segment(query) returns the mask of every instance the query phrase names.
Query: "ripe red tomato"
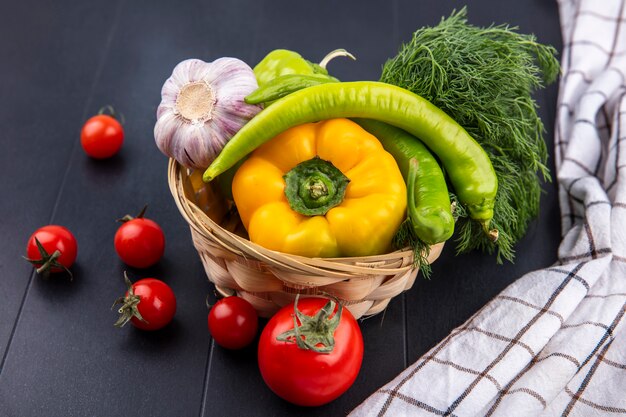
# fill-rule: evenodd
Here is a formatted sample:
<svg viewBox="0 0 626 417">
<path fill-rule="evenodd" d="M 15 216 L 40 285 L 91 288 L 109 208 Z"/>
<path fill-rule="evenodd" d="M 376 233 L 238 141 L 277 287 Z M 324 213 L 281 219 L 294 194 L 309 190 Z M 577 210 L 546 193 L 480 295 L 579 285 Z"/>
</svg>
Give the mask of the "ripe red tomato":
<svg viewBox="0 0 626 417">
<path fill-rule="evenodd" d="M 235 296 L 231 296 L 219 300 L 211 309 L 208 315 L 208 328 L 212 337 L 218 345 L 228 349 L 240 349 L 250 344 L 256 336 L 258 328 L 258 316 L 256 311 L 252 305 L 246 300 L 240 297 Z"/>
<path fill-rule="evenodd" d="M 127 216 L 120 220 L 124 223 L 118 229 L 114 238 L 114 244 L 116 252 L 123 262 L 130 266 L 138 268 L 146 268 L 155 264 L 160 260 L 164 253 L 165 245 L 165 236 L 160 226 L 152 220 L 143 217 L 146 209 L 145 207 L 138 216 L 134 218 Z"/>
<path fill-rule="evenodd" d="M 119 309 L 120 317 L 114 326 L 122 327 L 129 321 L 137 328 L 150 331 L 160 329 L 172 321 L 176 311 L 176 299 L 174 293 L 170 287 L 162 281 L 155 278 L 145 278 L 138 281 L 133 284 L 125 274 L 125 279 L 128 289 L 124 297 L 120 297 L 115 301 L 114 306 L 118 304 L 123 304 Z"/>
<path fill-rule="evenodd" d="M 36 230 L 30 237 L 27 244 L 26 253 L 26 259 L 30 262 L 37 268 L 37 272 L 45 274 L 65 271 L 71 275 L 69 269 L 75 261 L 77 256 L 77 242 L 74 236 L 67 228 L 57 225 L 47 225 Z"/>
<path fill-rule="evenodd" d="M 124 137 L 124 132 L 122 126 L 114 117 L 104 114 L 99 114 L 87 120 L 83 126 L 81 132 L 81 144 L 86 154 L 93 158 L 100 159 L 106 159 L 116 154 L 122 146 Z"/>
<path fill-rule="evenodd" d="M 354 382 L 360 370 L 363 354 L 363 338 L 358 324 L 348 309 L 342 308 L 338 325 L 334 330 L 334 346 L 330 352 L 323 353 L 301 347 L 294 343 L 297 337 L 293 334 L 294 324 L 294 311 L 301 327 L 300 340 L 323 350 L 323 346 L 317 341 L 323 341 L 323 337 L 319 339 L 307 331 L 305 327 L 316 328 L 320 320 L 323 327 L 328 327 L 332 336 L 332 323 L 339 313 L 337 306 L 321 298 L 307 298 L 297 301 L 297 311 L 292 304 L 284 307 L 275 314 L 266 325 L 259 340 L 258 359 L 261 374 L 267 385 L 279 396 L 292 403 L 303 406 L 317 406 L 325 404 L 335 399 L 345 392 Z"/>
</svg>

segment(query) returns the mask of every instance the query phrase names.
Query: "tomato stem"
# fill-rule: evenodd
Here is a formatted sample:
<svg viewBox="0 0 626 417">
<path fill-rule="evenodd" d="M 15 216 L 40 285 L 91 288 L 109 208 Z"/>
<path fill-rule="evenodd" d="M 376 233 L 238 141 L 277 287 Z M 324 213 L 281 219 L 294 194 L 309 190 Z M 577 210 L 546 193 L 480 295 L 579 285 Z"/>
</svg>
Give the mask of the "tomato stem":
<svg viewBox="0 0 626 417">
<path fill-rule="evenodd" d="M 294 328 L 278 335 L 277 340 L 296 344 L 301 349 L 314 351 L 318 353 L 327 354 L 332 352 L 335 345 L 334 334 L 340 322 L 343 307 L 337 298 L 333 297 L 313 316 L 309 316 L 302 313 L 297 306 L 299 298 L 299 293 L 294 302 L 294 313 L 293 318 L 294 324 Z M 333 315 L 334 309 L 338 305 L 337 312 Z M 300 323 L 298 326 L 298 319 Z"/>
<path fill-rule="evenodd" d="M 107 115 L 117 120 L 123 125 L 125 124 L 125 118 L 123 114 L 122 113 L 118 113 L 112 105 L 106 105 L 99 109 L 99 110 L 97 114 L 100 115 Z"/>
<path fill-rule="evenodd" d="M 134 217 L 128 214 L 127 214 L 123 217 L 119 219 L 117 219 L 117 222 L 125 223 L 132 220 L 144 218 L 148 205 L 146 204 L 139 213 Z"/>
<path fill-rule="evenodd" d="M 45 259 L 44 263 L 35 270 L 39 274 L 43 273 L 49 270 L 53 265 L 58 264 L 59 263 L 55 260 L 60 257 L 61 253 L 59 250 L 55 250 L 54 252 Z"/>
<path fill-rule="evenodd" d="M 138 310 L 138 306 L 141 300 L 140 297 L 134 294 L 133 285 L 125 270 L 124 272 L 124 279 L 128 289 L 126 295 L 115 300 L 115 301 L 111 308 L 112 309 L 119 304 L 123 305 L 117 310 L 120 315 L 118 319 L 114 324 L 115 327 L 122 327 L 130 321 L 134 317 L 143 322 L 148 323 L 142 316 Z"/>
<path fill-rule="evenodd" d="M 32 259 L 25 257 L 24 258 L 34 266 L 36 267 L 36 272 L 41 275 L 45 279 L 49 278 L 50 273 L 53 268 L 63 269 L 70 277 L 70 280 L 73 280 L 73 276 L 71 272 L 68 268 L 57 261 L 57 259 L 63 254 L 57 249 L 51 254 L 48 253 L 36 236 L 34 240 L 41 257 L 40 259 Z"/>
</svg>

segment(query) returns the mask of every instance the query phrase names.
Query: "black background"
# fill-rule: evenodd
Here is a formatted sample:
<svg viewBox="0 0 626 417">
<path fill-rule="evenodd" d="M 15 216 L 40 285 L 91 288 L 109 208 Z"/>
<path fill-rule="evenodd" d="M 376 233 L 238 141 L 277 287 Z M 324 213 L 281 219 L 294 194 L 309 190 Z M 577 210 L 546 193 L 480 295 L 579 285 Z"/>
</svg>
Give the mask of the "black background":
<svg viewBox="0 0 626 417">
<path fill-rule="evenodd" d="M 328 406 L 303 410 L 276 397 L 264 384 L 257 369 L 255 347 L 232 353 L 213 345 L 207 330 L 205 297 L 213 291 L 191 242 L 188 226 L 178 212 L 168 188 L 166 174 L 167 159 L 155 148 L 152 132 L 162 84 L 179 61 L 193 57 L 211 61 L 222 56 L 235 56 L 254 66 L 270 49 L 294 49 L 315 62 L 332 49 L 344 47 L 359 60 L 336 59 L 328 69 L 341 80 L 376 80 L 382 65 L 419 26 L 433 25 L 467 3 L 460 1 L 200 1 L 110 0 L 106 2 L 25 0 L 0 2 L 0 302 L 0 416 L 94 416 L 117 415 L 170 416 L 222 416 L 344 415 L 418 358 L 523 273 L 554 263 L 560 234 L 556 184 L 546 184 L 539 219 L 532 224 L 526 237 L 518 244 L 516 264 L 496 265 L 494 257 L 476 253 L 456 257 L 451 243 L 434 265 L 431 281 L 419 278 L 411 290 L 394 299 L 384 313 L 361 322 L 366 347 L 362 371 L 352 389 Z M 117 314 L 109 306 L 125 289 L 121 274 L 126 269 L 133 279 L 155 275 L 170 284 L 178 298 L 178 310 L 174 322 L 162 331 L 147 334 L 130 327 L 119 330 L 112 326 Z M 471 24 L 509 23 L 562 50 L 557 3 L 543 0 L 467 1 Z M 148 203 L 148 216 L 162 225 L 167 239 L 165 256 L 157 266 L 143 271 L 125 267 L 114 253 L 113 242 L 117 217 L 137 212 Z M 74 232 L 80 246 L 72 283 L 63 277 L 43 281 L 22 258 L 27 239 L 36 228 L 49 223 L 64 225 Z M 83 122 L 105 104 L 113 104 L 126 118 L 123 150 L 111 160 L 97 161 L 85 157 L 78 140 Z M 536 94 L 551 150 L 557 89 L 554 85 Z"/>
</svg>

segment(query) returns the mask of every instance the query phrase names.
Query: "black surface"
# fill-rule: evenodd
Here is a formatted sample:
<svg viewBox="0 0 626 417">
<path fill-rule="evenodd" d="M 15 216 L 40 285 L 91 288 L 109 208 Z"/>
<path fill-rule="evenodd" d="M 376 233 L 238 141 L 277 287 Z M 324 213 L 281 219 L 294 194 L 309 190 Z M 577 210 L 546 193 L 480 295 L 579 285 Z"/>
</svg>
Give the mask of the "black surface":
<svg viewBox="0 0 626 417">
<path fill-rule="evenodd" d="M 324 407 L 303 410 L 279 399 L 266 388 L 257 370 L 255 348 L 231 353 L 213 345 L 207 331 L 205 297 L 213 291 L 190 240 L 189 230 L 168 192 L 165 157 L 155 148 L 152 132 L 162 84 L 178 61 L 194 56 L 208 61 L 224 56 L 235 56 L 253 65 L 275 47 L 292 49 L 315 61 L 334 48 L 344 47 L 357 56 L 359 61 L 337 60 L 330 65 L 332 73 L 342 80 L 377 79 L 382 65 L 419 26 L 435 24 L 465 2 L 370 1 L 314 2 L 274 1 L 181 2 L 112 0 L 105 2 L 23 0 L 22 2 L 0 1 L 0 197 L 0 416 L 93 416 L 116 415 L 174 416 L 221 416 L 344 415 L 438 342 L 516 278 L 527 272 L 553 263 L 560 235 L 555 184 L 546 185 L 540 217 L 517 248 L 516 264 L 496 265 L 493 257 L 477 254 L 456 256 L 450 244 L 433 267 L 432 280 L 419 279 L 412 290 L 394 299 L 385 313 L 361 322 L 366 347 L 363 368 L 354 386 L 343 397 Z M 122 272 L 127 269 L 133 278 L 156 276 L 170 283 L 178 298 L 176 321 L 162 331 L 150 335 L 132 328 L 114 329 L 115 314 L 108 307 L 124 290 Z M 557 3 L 539 0 L 471 1 L 468 15 L 472 24 L 509 23 L 561 49 Z M 163 225 L 167 241 L 165 258 L 146 272 L 126 268 L 118 259 L 112 246 L 118 218 L 149 203 L 148 216 Z M 43 282 L 21 258 L 30 233 L 47 222 L 71 228 L 80 245 L 73 283 L 61 278 Z M 78 140 L 81 124 L 103 105 L 114 104 L 126 117 L 123 151 L 111 160 L 98 162 L 85 157 Z M 555 85 L 537 94 L 551 150 L 557 89 Z"/>
</svg>

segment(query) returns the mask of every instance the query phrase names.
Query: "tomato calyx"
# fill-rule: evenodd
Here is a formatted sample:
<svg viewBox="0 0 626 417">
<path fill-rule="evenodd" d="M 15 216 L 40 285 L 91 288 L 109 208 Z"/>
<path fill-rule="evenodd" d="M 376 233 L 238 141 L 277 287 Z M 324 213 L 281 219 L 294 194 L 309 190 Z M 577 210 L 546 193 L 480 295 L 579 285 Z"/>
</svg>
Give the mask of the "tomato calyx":
<svg viewBox="0 0 626 417">
<path fill-rule="evenodd" d="M 106 105 L 99 109 L 99 110 L 97 114 L 100 115 L 104 115 L 109 116 L 116 120 L 118 120 L 123 126 L 125 123 L 125 118 L 123 114 L 122 113 L 118 113 L 112 105 Z"/>
<path fill-rule="evenodd" d="M 70 270 L 59 262 L 57 260 L 62 254 L 60 250 L 56 250 L 51 254 L 45 249 L 37 237 L 33 237 L 40 255 L 40 259 L 32 259 L 27 257 L 23 257 L 36 268 L 36 272 L 41 275 L 45 279 L 49 278 L 52 269 L 57 268 L 66 272 L 69 276 L 71 281 L 73 280 L 73 276 Z"/>
<path fill-rule="evenodd" d="M 144 206 L 140 212 L 134 217 L 128 214 L 127 214 L 123 217 L 119 219 L 117 219 L 117 222 L 124 223 L 131 221 L 135 219 L 140 219 L 144 218 L 148 205 L 144 205 Z"/>
<path fill-rule="evenodd" d="M 295 342 L 298 348 L 324 354 L 328 354 L 333 351 L 335 344 L 334 334 L 340 322 L 343 308 L 342 304 L 335 298 L 331 299 L 313 316 L 306 315 L 299 310 L 297 306 L 299 298 L 299 293 L 294 302 L 294 314 L 293 316 L 294 328 L 278 335 L 277 340 L 293 343 Z M 338 305 L 337 312 L 333 315 L 334 309 Z"/>
<path fill-rule="evenodd" d="M 118 319 L 114 324 L 115 327 L 121 328 L 126 324 L 134 317 L 143 322 L 148 323 L 142 316 L 138 310 L 138 306 L 141 300 L 140 297 L 134 294 L 133 285 L 125 271 L 124 273 L 124 279 L 128 288 L 127 295 L 117 298 L 111 308 L 113 309 L 117 304 L 123 304 L 118 310 L 120 315 Z"/>
</svg>

